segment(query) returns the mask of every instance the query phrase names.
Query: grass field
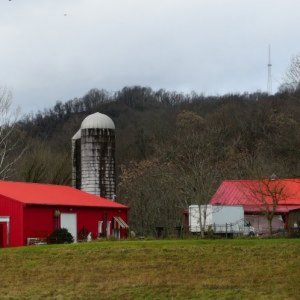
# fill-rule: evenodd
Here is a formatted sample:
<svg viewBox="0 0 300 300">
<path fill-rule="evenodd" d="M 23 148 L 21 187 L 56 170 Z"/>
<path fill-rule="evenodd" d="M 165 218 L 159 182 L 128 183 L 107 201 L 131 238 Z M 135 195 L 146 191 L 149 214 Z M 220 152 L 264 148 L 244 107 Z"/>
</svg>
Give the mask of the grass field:
<svg viewBox="0 0 300 300">
<path fill-rule="evenodd" d="M 36 246 L 6 249 L 0 249 L 0 299 L 38 299 L 42 298 L 59 299 L 300 299 L 300 239 L 286 239 L 242 240 L 179 240 L 99 242 L 81 244 L 46 246 Z"/>
</svg>

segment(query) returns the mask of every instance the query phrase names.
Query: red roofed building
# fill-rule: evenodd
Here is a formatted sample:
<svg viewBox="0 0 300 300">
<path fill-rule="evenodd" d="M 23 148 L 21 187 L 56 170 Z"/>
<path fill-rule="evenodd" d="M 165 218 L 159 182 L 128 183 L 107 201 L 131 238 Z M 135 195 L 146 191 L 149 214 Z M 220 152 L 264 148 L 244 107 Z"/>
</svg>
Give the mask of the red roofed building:
<svg viewBox="0 0 300 300">
<path fill-rule="evenodd" d="M 30 240 L 47 238 L 56 228 L 67 228 L 77 242 L 78 235 L 83 228 L 90 232 L 93 239 L 102 236 L 113 236 L 117 238 L 122 238 L 127 236 L 127 211 L 128 207 L 119 203 L 66 186 L 43 184 L 16 182 L 0 181 L 0 247 L 27 245 Z"/>
<path fill-rule="evenodd" d="M 249 220 L 256 229 L 257 231 L 262 233 L 267 230 L 267 222 L 265 217 L 263 216 L 267 205 L 271 206 L 273 202 L 266 189 L 270 188 L 270 190 L 278 190 L 278 203 L 276 203 L 276 215 L 272 221 L 274 230 L 283 229 L 288 220 L 288 213 L 293 210 L 300 209 L 300 179 L 277 179 L 273 180 L 267 180 L 263 181 L 255 180 L 237 180 L 223 181 L 222 183 L 211 200 L 210 203 L 214 205 L 241 205 L 244 207 L 245 215 L 245 219 Z"/>
</svg>

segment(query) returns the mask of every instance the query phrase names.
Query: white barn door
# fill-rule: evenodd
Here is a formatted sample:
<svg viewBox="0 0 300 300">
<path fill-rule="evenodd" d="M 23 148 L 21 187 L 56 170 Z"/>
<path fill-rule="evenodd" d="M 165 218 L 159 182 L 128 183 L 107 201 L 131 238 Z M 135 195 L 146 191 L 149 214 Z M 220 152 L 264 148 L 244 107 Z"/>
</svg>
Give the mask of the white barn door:
<svg viewBox="0 0 300 300">
<path fill-rule="evenodd" d="M 61 213 L 61 228 L 66 228 L 72 235 L 74 239 L 74 242 L 77 242 L 77 214 L 75 213 Z"/>
</svg>

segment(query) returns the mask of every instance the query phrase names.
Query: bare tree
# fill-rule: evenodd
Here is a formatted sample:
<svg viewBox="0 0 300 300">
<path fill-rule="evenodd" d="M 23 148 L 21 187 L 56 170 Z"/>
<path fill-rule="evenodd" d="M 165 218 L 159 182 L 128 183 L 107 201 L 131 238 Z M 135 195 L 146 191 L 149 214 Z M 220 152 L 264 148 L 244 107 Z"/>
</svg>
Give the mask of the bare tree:
<svg viewBox="0 0 300 300">
<path fill-rule="evenodd" d="M 70 184 L 70 175 L 71 173 L 69 160 L 67 154 L 62 151 L 57 153 L 54 158 L 53 154 L 53 150 L 48 146 L 40 142 L 39 143 L 35 142 L 27 142 L 27 147 L 28 151 L 23 157 L 22 162 L 19 164 L 20 176 L 21 179 L 27 182 L 45 183 L 56 184 Z"/>
<path fill-rule="evenodd" d="M 197 158 L 197 154 L 195 153 L 195 158 L 194 162 L 189 165 L 181 165 L 179 162 L 177 165 L 178 170 L 180 170 L 181 176 L 175 177 L 175 181 L 177 177 L 178 184 L 181 188 L 180 192 L 181 200 L 181 204 L 182 202 L 185 208 L 192 204 L 195 204 L 199 206 L 198 222 L 200 230 L 201 237 L 204 237 L 206 226 L 206 222 L 209 215 L 208 208 L 209 202 L 215 191 L 218 183 L 218 176 L 217 172 L 215 168 L 209 165 L 208 161 L 202 158 Z"/>
<path fill-rule="evenodd" d="M 245 188 L 245 194 L 251 201 L 261 212 L 266 218 L 268 222 L 269 234 L 272 235 L 273 231 L 272 222 L 277 210 L 278 205 L 284 203 L 288 196 L 283 180 L 272 178 L 273 177 L 266 179 L 261 179 L 253 181 L 248 181 L 244 187 Z"/>
<path fill-rule="evenodd" d="M 23 154 L 25 150 L 23 146 L 23 150 L 17 149 L 20 142 L 20 138 L 16 136 L 16 123 L 18 119 L 19 115 L 19 109 L 13 110 L 12 105 L 12 93 L 5 88 L 0 88 L 0 179 L 6 179 L 10 175 L 16 162 L 20 159 Z"/>
<path fill-rule="evenodd" d="M 292 57 L 290 65 L 284 77 L 284 81 L 282 85 L 280 86 L 280 90 L 284 90 L 288 91 L 293 92 L 300 89 L 300 54 L 299 54 Z"/>
<path fill-rule="evenodd" d="M 203 238 L 205 232 L 207 215 L 208 211 L 207 206 L 219 183 L 219 175 L 216 163 L 212 162 L 212 157 L 210 154 L 210 146 L 207 139 L 210 134 L 210 130 L 206 125 L 206 121 L 201 116 L 189 111 L 184 111 L 178 114 L 177 121 L 177 132 L 171 146 L 173 153 L 172 161 L 174 165 L 173 169 L 175 173 L 171 174 L 174 181 L 176 181 L 179 191 L 180 202 L 183 207 L 187 207 L 192 204 L 198 205 L 201 210 L 198 221 L 201 235 Z"/>
<path fill-rule="evenodd" d="M 178 220 L 178 208 L 176 207 L 175 194 L 172 184 L 166 174 L 169 165 L 163 164 L 156 159 L 152 160 L 145 160 L 138 162 L 133 162 L 126 166 L 122 166 L 121 180 L 118 186 L 120 200 L 129 205 L 130 223 L 131 228 L 141 235 L 153 234 L 155 227 L 161 226 L 168 230 L 175 226 L 175 225 Z"/>
</svg>

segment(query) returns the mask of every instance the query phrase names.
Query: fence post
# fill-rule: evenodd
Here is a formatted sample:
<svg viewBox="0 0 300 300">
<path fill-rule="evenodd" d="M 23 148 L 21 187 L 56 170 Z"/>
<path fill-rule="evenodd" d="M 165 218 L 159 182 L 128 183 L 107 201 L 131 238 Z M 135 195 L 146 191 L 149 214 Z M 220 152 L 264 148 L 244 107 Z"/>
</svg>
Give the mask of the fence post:
<svg viewBox="0 0 300 300">
<path fill-rule="evenodd" d="M 226 240 L 228 236 L 227 233 L 227 222 L 226 224 Z"/>
</svg>

